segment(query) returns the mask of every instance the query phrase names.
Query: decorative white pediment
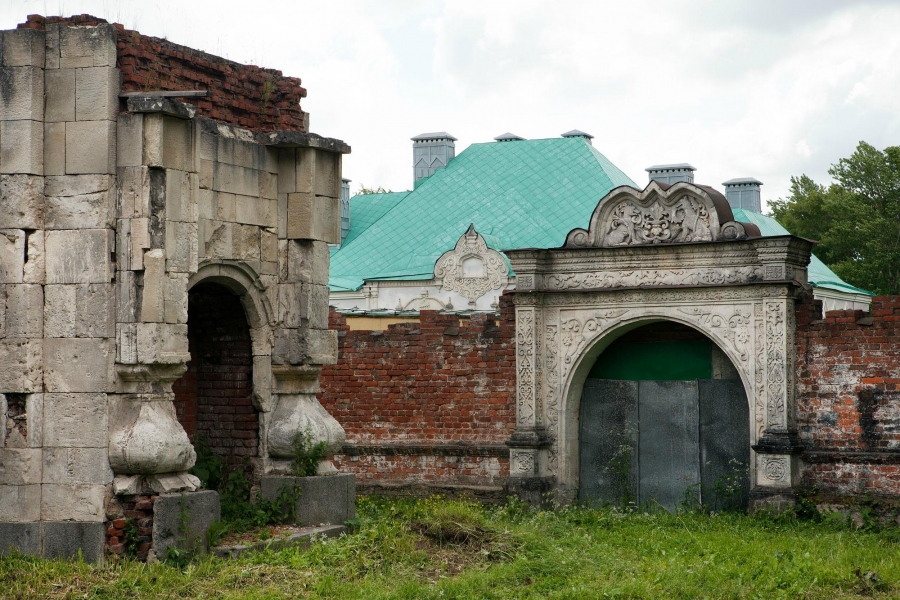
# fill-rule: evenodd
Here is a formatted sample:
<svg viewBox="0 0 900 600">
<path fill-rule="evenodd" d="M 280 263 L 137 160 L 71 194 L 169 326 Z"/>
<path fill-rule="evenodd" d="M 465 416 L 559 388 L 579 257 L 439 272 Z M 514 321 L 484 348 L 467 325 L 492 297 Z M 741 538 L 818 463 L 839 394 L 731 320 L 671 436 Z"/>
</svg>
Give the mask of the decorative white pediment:
<svg viewBox="0 0 900 600">
<path fill-rule="evenodd" d="M 753 227 L 734 221 L 733 213 L 724 197 L 713 189 L 686 183 L 679 183 L 669 187 L 653 181 L 642 191 L 626 186 L 616 188 L 600 200 L 591 217 L 589 229 L 574 229 L 567 235 L 565 248 L 612 247 L 739 240 L 758 233 Z"/>
<path fill-rule="evenodd" d="M 427 289 L 423 289 L 419 296 L 410 300 L 404 304 L 400 299 L 395 310 L 413 310 L 417 311 L 428 310 L 453 310 L 453 305 L 449 302 L 445 304 L 438 298 L 431 297 Z"/>
<path fill-rule="evenodd" d="M 477 299 L 492 290 L 502 289 L 508 281 L 508 267 L 501 253 L 489 248 L 484 239 L 474 228 L 472 223 L 468 229 L 458 240 L 454 249 L 445 253 L 436 261 L 434 272 L 435 279 L 440 280 L 443 289 L 457 292 L 468 300 L 470 305 L 474 305 Z"/>
</svg>

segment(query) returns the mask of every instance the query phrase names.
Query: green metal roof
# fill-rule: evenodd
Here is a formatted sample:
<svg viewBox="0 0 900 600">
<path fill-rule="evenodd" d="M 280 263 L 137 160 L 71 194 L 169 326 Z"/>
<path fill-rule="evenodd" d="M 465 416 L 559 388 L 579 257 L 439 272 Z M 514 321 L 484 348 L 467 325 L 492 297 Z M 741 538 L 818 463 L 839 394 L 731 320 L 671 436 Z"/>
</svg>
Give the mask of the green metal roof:
<svg viewBox="0 0 900 600">
<path fill-rule="evenodd" d="M 831 289 L 838 291 L 874 296 L 874 293 L 858 288 L 846 283 L 816 256 L 812 255 L 807 274 L 809 283 L 815 287 Z M 772 217 L 739 208 L 732 208 L 735 220 L 754 224 L 758 226 L 762 235 L 766 237 L 771 236 L 790 235 L 790 232 L 781 225 Z"/>
<path fill-rule="evenodd" d="M 440 170 L 400 198 L 366 199 L 359 206 L 366 206 L 361 226 L 358 216 L 358 196 L 351 200 L 351 232 L 341 247 L 332 252 L 330 288 L 335 291 L 360 289 L 365 279 L 422 280 L 432 278 L 435 261 L 455 244 L 471 223 L 493 249 L 561 246 L 571 228 L 585 225 L 598 201 L 612 189 L 622 185 L 635 185 L 627 176 L 581 137 L 472 144 Z M 374 206 L 381 210 L 396 199 L 395 203 L 373 220 Z"/>
</svg>

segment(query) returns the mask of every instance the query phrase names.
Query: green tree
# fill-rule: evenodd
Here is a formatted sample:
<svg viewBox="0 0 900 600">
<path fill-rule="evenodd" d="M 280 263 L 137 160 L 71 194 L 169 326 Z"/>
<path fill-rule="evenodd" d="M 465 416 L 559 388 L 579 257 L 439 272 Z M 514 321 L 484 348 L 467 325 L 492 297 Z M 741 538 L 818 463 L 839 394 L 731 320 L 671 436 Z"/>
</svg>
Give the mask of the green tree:
<svg viewBox="0 0 900 600">
<path fill-rule="evenodd" d="M 844 280 L 856 286 L 882 294 L 900 294 L 900 147 L 889 147 L 881 151 L 861 141 L 851 156 L 840 160 L 828 170 L 835 182 L 826 188 L 805 175 L 791 178 L 791 196 L 770 203 L 772 215 L 793 234 L 820 241 L 814 252 Z"/>
</svg>

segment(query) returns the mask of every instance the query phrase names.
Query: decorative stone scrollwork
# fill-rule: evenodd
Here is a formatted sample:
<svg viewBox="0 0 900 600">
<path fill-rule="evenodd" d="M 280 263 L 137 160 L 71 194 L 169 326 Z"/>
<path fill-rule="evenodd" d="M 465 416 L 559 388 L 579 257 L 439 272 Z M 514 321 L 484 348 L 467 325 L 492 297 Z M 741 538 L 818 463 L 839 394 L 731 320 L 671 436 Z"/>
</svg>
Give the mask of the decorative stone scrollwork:
<svg viewBox="0 0 900 600">
<path fill-rule="evenodd" d="M 768 426 L 773 427 L 782 427 L 786 425 L 786 376 L 785 335 L 785 318 L 782 312 L 781 302 L 765 302 L 766 360 L 766 390 L 768 398 L 767 406 Z"/>
<path fill-rule="evenodd" d="M 617 318 L 625 314 L 628 310 L 609 310 L 597 312 L 591 317 L 584 318 L 572 317 L 561 320 L 560 328 L 562 333 L 563 359 L 563 373 L 567 373 L 587 343 L 601 331 L 609 320 Z"/>
<path fill-rule="evenodd" d="M 752 315 L 749 311 L 733 311 L 729 317 L 728 310 L 723 311 L 710 308 L 692 307 L 687 309 L 681 308 L 679 312 L 695 317 L 700 325 L 713 329 L 722 329 L 721 335 L 730 342 L 742 362 L 747 362 L 750 356 L 747 345 L 750 340 L 749 327 Z"/>
<path fill-rule="evenodd" d="M 546 280 L 548 289 L 586 289 L 636 287 L 651 287 L 685 285 L 712 285 L 741 284 L 762 281 L 762 268 L 749 266 L 748 267 L 715 269 L 711 268 L 689 269 L 655 269 L 624 271 L 613 271 L 567 274 L 556 274 L 548 276 Z"/>
<path fill-rule="evenodd" d="M 434 278 L 442 280 L 443 289 L 454 291 L 466 298 L 473 306 L 475 301 L 489 291 L 502 289 L 507 282 L 508 268 L 502 254 L 488 247 L 483 237 L 470 225 L 467 231 L 459 238 L 454 249 L 443 254 L 435 263 Z"/>
<path fill-rule="evenodd" d="M 788 473 L 787 458 L 777 457 L 779 458 L 766 458 L 765 461 L 764 473 L 767 478 L 773 481 L 780 481 L 784 480 Z"/>
<path fill-rule="evenodd" d="M 516 316 L 517 356 L 517 423 L 522 424 L 533 423 L 535 415 L 534 408 L 535 382 L 535 374 L 534 363 L 535 359 L 534 344 L 534 311 L 518 311 Z"/>
<path fill-rule="evenodd" d="M 533 452 L 527 451 L 517 451 L 512 453 L 511 460 L 511 474 L 515 476 L 524 476 L 533 475 L 535 472 L 535 458 Z"/>
<path fill-rule="evenodd" d="M 748 235 L 743 225 L 733 220 L 733 216 L 724 198 L 713 190 L 683 183 L 664 188 L 654 181 L 642 191 L 629 187 L 617 188 L 599 202 L 591 218 L 589 230 L 575 229 L 568 234 L 565 246 L 571 248 L 628 246 L 703 242 L 744 239 Z"/>
</svg>

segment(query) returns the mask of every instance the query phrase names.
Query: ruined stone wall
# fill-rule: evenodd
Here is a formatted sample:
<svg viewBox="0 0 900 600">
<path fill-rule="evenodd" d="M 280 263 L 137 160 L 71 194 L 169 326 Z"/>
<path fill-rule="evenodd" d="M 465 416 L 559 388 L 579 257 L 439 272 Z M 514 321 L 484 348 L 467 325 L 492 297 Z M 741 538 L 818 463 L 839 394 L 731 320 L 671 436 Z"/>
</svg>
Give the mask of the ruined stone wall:
<svg viewBox="0 0 900 600">
<path fill-rule="evenodd" d="M 513 430 L 515 420 L 514 312 L 507 296 L 502 297 L 500 316 L 482 313 L 468 316 L 421 311 L 420 322 L 390 325 L 386 331 L 350 331 L 343 316 L 331 313 L 331 326 L 338 331 L 339 363 L 323 368 L 319 398 L 323 405 L 344 426 L 348 441 L 343 454 L 334 457 L 341 470 L 356 473 L 359 486 L 408 484 L 501 486 L 509 472 L 508 449 L 504 444 Z"/>
<path fill-rule="evenodd" d="M 870 313 L 859 311 L 830 311 L 822 315 L 821 303 L 808 298 L 798 305 L 797 317 L 798 371 L 798 427 L 805 446 L 803 480 L 808 487 L 816 486 L 821 493 L 830 496 L 900 496 L 900 296 L 873 297 Z"/>
<path fill-rule="evenodd" d="M 331 449 L 340 449 L 344 434 L 313 396 L 320 365 L 334 362 L 338 336 L 327 328 L 328 243 L 340 239 L 341 154 L 350 150 L 343 142 L 295 130 L 262 133 L 202 117 L 194 106 L 158 96 L 122 99 L 121 30 L 91 17 L 76 19 L 0 32 L 0 424 L 0 555 L 9 551 L 100 560 L 107 536 L 110 550 L 117 551 L 121 521 L 129 510 L 153 511 L 153 531 L 161 521 L 156 501 L 150 509 L 135 506 L 138 498 L 196 492 L 199 480 L 186 472 L 195 461 L 195 452 L 176 417 L 172 384 L 182 376 L 191 357 L 188 339 L 188 291 L 197 284 L 215 283 L 237 296 L 250 330 L 249 349 L 235 374 L 252 373 L 252 391 L 236 399 L 259 420 L 255 432 L 237 427 L 226 441 L 240 440 L 260 473 L 277 473 L 287 465 L 292 441 L 308 424 Z M 168 49 L 140 46 L 142 59 L 174 69 Z M 209 508 L 215 493 L 199 491 L 195 504 Z M 234 108 L 221 114 L 237 123 L 248 123 Z M 219 406 L 227 413 L 234 399 L 223 394 Z M 145 513 L 130 518 L 152 519 Z"/>
<path fill-rule="evenodd" d="M 126 29 L 121 24 L 115 24 L 117 35 L 116 55 L 114 64 L 122 74 L 122 92 L 208 90 L 209 96 L 196 98 L 185 98 L 186 102 L 196 106 L 200 115 L 250 129 L 265 131 L 288 130 L 305 132 L 309 130 L 309 115 L 300 108 L 300 101 L 307 93 L 298 78 L 283 76 L 281 71 L 233 62 L 214 55 Z M 52 37 L 61 25 L 93 26 L 108 23 L 103 19 L 87 15 L 66 18 L 29 15 L 27 22 L 18 27 L 47 31 Z M 63 60 L 64 67 L 84 67 L 83 61 L 75 60 Z"/>
</svg>

